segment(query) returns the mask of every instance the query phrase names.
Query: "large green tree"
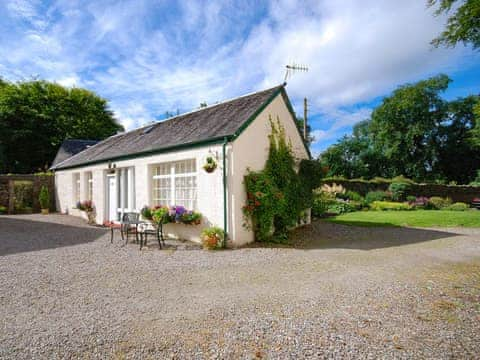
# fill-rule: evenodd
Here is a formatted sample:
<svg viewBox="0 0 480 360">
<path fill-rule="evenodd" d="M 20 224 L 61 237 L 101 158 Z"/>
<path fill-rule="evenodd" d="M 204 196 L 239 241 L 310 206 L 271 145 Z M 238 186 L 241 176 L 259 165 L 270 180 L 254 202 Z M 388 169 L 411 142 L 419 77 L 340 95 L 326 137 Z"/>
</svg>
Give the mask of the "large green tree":
<svg viewBox="0 0 480 360">
<path fill-rule="evenodd" d="M 69 138 L 75 138 L 101 140 L 124 129 L 116 121 L 108 107 L 107 101 L 90 91 L 79 88 L 66 88 L 58 84 L 39 80 L 12 83 L 4 81 L 0 82 L 0 172 L 24 173 L 37 171 L 44 168 L 50 164 L 63 140 Z"/>
<path fill-rule="evenodd" d="M 471 44 L 475 50 L 476 49 L 480 48 L 480 0 L 464 0 L 461 5 L 455 8 L 453 14 L 448 18 L 446 27 L 442 33 L 436 38 L 432 40 L 432 44 L 437 47 L 443 45 L 450 47 L 454 47 L 460 42 L 466 45 Z M 428 6 L 436 6 L 438 3 L 438 7 L 435 13 L 439 15 L 443 13 L 449 13 L 458 1 L 456 0 L 428 0 Z"/>
<path fill-rule="evenodd" d="M 370 178 L 377 176 L 390 178 L 401 175 L 420 181 L 454 181 L 466 184 L 474 178 L 476 169 L 480 169 L 480 152 L 475 144 L 480 145 L 479 117 L 475 115 L 475 111 L 480 111 L 479 96 L 469 96 L 448 102 L 440 96 L 451 81 L 445 74 L 415 83 L 401 86 L 382 102 L 372 113 L 371 118 L 355 126 L 352 135 L 346 136 L 321 154 L 321 164 L 327 167 L 329 176 L 343 176 L 349 178 L 361 177 Z"/>
<path fill-rule="evenodd" d="M 394 176 L 403 175 L 415 179 L 427 179 L 432 177 L 437 158 L 437 149 L 436 142 L 439 126 L 446 115 L 447 107 L 445 101 L 441 98 L 440 93 L 447 89 L 450 79 L 445 75 L 441 75 L 413 84 L 402 86 L 393 92 L 392 96 L 385 98 L 380 106 L 372 112 L 370 131 L 375 148 L 385 156 Z"/>
</svg>

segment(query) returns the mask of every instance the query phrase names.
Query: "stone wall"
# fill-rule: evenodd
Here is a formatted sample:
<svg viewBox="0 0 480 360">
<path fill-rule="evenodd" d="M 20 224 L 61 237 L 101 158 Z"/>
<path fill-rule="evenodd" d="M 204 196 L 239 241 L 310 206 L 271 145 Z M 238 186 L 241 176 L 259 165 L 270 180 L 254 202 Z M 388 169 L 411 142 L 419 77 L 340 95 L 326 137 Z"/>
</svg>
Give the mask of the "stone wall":
<svg viewBox="0 0 480 360">
<path fill-rule="evenodd" d="M 15 213 L 15 198 L 14 185 L 16 181 L 20 181 L 25 182 L 25 181 L 32 182 L 33 190 L 33 195 L 32 204 L 33 212 L 40 212 L 39 196 L 42 186 L 47 186 L 50 194 L 50 210 L 55 211 L 55 193 L 54 176 L 50 175 L 37 175 L 29 174 L 23 175 L 18 175 L 0 175 L 0 206 L 6 207 L 9 214 Z"/>
</svg>

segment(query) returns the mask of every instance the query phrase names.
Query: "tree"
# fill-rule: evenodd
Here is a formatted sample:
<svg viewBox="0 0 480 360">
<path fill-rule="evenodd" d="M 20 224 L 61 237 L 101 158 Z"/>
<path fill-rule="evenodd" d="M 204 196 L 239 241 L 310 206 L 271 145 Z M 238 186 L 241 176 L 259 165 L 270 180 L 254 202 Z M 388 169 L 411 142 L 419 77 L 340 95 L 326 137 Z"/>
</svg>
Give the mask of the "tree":
<svg viewBox="0 0 480 360">
<path fill-rule="evenodd" d="M 33 80 L 15 83 L 3 82 L 0 89 L 0 172 L 25 173 L 37 171 L 46 167 L 51 163 L 62 141 L 68 138 L 73 138 L 101 140 L 120 131 L 124 128 L 116 122 L 106 100 L 87 90 L 79 88 L 65 88 L 60 85 L 40 80 Z"/>
<path fill-rule="evenodd" d="M 472 44 L 473 48 L 476 49 L 480 47 L 480 0 L 465 0 L 455 11 L 453 15 L 448 18 L 446 28 L 437 38 L 433 39 L 431 43 L 436 47 L 443 45 L 450 47 L 456 46 L 459 42 L 463 42 L 465 45 Z M 435 13 L 437 16 L 443 13 L 448 13 L 457 0 L 428 0 L 428 6 L 433 6 L 439 3 L 439 7 Z"/>
<path fill-rule="evenodd" d="M 306 139 L 304 139 L 307 146 L 311 146 L 309 145 L 314 141 L 314 137 L 311 134 L 311 127 L 308 123 L 307 125 L 307 129 L 306 127 L 307 133 Z M 296 119 L 296 123 L 299 130 L 303 138 L 304 134 L 304 118 L 302 117 L 297 117 Z"/>
<path fill-rule="evenodd" d="M 377 176 L 390 178 L 403 175 L 418 181 L 454 181 L 466 184 L 474 178 L 476 169 L 480 169 L 480 96 L 470 96 L 450 101 L 444 100 L 440 95 L 448 86 L 450 80 L 445 74 L 415 83 L 401 86 L 388 97 L 372 112 L 371 119 L 359 123 L 354 127 L 352 135 L 344 137 L 321 154 L 320 158 L 322 165 L 328 168 L 327 176 L 343 176 L 349 178 L 372 178 Z"/>
<path fill-rule="evenodd" d="M 473 109 L 478 100 L 478 96 L 468 96 L 468 97 L 455 100 L 448 103 L 447 114 L 440 125 L 438 131 L 437 146 L 438 160 L 434 172 L 439 178 L 466 184 L 475 177 L 476 170 L 480 168 L 480 152 L 472 144 L 469 140 L 472 130 L 475 126 L 475 121 Z"/>
<path fill-rule="evenodd" d="M 439 123 L 445 118 L 447 107 L 446 103 L 439 95 L 446 89 L 451 80 L 445 75 L 440 75 L 412 84 L 402 86 L 393 92 L 392 96 L 385 98 L 380 106 L 373 111 L 370 127 L 372 139 L 377 152 L 381 152 L 387 160 L 393 176 L 405 175 L 410 178 L 420 180 L 432 178 L 437 159 L 437 150 L 436 143 Z"/>
</svg>

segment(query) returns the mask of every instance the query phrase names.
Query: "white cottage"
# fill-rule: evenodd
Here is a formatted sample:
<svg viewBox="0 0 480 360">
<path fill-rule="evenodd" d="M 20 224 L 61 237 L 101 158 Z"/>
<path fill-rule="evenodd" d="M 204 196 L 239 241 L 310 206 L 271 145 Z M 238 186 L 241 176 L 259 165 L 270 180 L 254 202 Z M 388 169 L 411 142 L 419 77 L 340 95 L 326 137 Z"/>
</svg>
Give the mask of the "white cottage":
<svg viewBox="0 0 480 360">
<path fill-rule="evenodd" d="M 139 211 L 144 205 L 182 205 L 189 209 L 202 212 L 204 222 L 200 225 L 168 224 L 165 228 L 165 233 L 193 241 L 200 241 L 200 231 L 204 226 L 216 225 L 225 228 L 230 246 L 238 246 L 254 241 L 254 234 L 244 227 L 242 208 L 246 201 L 246 195 L 243 180 L 248 168 L 255 170 L 263 169 L 268 156 L 270 127 L 269 118 L 278 119 L 285 129 L 286 136 L 291 142 L 294 154 L 299 159 L 308 159 L 310 154 L 296 125 L 294 113 L 283 85 L 230 100 L 131 131 L 115 135 L 88 147 L 74 155 L 54 164 L 57 206 L 58 211 L 78 216 L 83 215 L 76 207 L 77 201 L 92 200 L 96 208 L 96 223 L 101 224 L 107 221 L 118 221 L 124 212 Z M 208 173 L 202 168 L 209 156 L 217 160 L 218 166 L 214 172 Z"/>
</svg>

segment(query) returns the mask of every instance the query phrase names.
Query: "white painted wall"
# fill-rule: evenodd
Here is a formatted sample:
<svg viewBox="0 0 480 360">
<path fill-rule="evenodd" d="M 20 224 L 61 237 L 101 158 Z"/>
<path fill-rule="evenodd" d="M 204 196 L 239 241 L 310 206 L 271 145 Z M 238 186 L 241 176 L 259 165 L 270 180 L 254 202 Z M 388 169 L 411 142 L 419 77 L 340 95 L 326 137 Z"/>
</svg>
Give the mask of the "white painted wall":
<svg viewBox="0 0 480 360">
<path fill-rule="evenodd" d="M 294 156 L 299 159 L 308 159 L 308 154 L 303 144 L 303 141 L 297 130 L 296 125 L 292 116 L 288 109 L 282 96 L 278 95 L 258 116 L 233 143 L 232 171 L 231 178 L 235 179 L 230 184 L 232 190 L 229 197 L 230 203 L 230 212 L 233 222 L 229 232 L 234 240 L 234 245 L 239 246 L 254 241 L 254 235 L 252 231 L 247 230 L 244 226 L 244 220 L 242 208 L 246 203 L 246 193 L 243 181 L 244 176 L 247 174 L 247 168 L 256 171 L 262 170 L 268 157 L 269 147 L 269 141 L 268 137 L 271 133 L 271 127 L 269 118 L 275 121 L 279 119 L 281 125 L 285 128 L 286 139 L 291 141 Z"/>
</svg>

